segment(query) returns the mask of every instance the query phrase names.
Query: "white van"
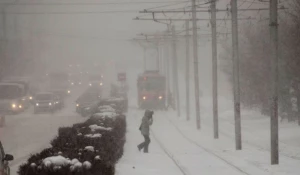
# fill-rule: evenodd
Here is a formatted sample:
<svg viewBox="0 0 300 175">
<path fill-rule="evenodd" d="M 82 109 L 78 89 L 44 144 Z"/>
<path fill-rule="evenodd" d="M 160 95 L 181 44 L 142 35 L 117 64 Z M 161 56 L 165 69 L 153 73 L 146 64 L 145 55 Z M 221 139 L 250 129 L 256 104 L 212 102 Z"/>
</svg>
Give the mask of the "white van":
<svg viewBox="0 0 300 175">
<path fill-rule="evenodd" d="M 0 114 L 15 114 L 20 112 L 24 110 L 24 86 L 20 84 L 12 83 L 0 83 Z"/>
</svg>

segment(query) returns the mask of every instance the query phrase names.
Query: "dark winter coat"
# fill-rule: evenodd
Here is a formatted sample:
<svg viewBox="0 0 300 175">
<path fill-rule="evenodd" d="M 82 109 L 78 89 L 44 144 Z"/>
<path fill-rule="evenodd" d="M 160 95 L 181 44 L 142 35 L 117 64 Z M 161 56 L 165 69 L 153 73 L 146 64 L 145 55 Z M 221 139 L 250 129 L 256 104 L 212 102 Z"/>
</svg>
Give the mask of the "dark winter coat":
<svg viewBox="0 0 300 175">
<path fill-rule="evenodd" d="M 149 136 L 150 134 L 150 126 L 152 125 L 153 121 L 152 115 L 153 113 L 152 111 L 146 110 L 144 117 L 142 118 L 142 122 L 140 127 L 141 133 L 142 135 L 146 135 Z"/>
</svg>

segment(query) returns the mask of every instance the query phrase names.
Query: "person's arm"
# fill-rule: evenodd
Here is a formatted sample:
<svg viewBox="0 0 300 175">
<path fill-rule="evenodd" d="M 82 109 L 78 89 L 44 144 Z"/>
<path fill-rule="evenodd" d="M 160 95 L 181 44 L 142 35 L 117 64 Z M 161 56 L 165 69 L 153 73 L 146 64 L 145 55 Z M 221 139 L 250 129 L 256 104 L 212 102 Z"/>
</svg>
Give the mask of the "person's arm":
<svg viewBox="0 0 300 175">
<path fill-rule="evenodd" d="M 153 120 L 152 116 L 149 120 L 149 125 L 152 125 L 153 124 Z"/>
</svg>

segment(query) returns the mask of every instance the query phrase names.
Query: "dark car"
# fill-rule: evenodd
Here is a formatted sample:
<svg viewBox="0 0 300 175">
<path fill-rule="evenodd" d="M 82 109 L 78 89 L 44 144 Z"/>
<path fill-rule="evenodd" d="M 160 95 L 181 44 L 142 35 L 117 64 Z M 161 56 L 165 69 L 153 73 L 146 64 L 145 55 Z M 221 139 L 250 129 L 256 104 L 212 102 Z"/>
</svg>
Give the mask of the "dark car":
<svg viewBox="0 0 300 175">
<path fill-rule="evenodd" d="M 55 95 L 55 105 L 56 109 L 60 109 L 59 110 L 63 109 L 65 105 L 64 98 L 64 94 L 60 92 L 62 91 L 57 90 L 56 90 L 49 91 Z"/>
<path fill-rule="evenodd" d="M 10 175 L 10 171 L 9 164 L 8 162 L 13 160 L 13 156 L 8 154 L 5 154 L 1 141 L 0 142 L 0 175 Z"/>
<path fill-rule="evenodd" d="M 56 109 L 56 101 L 57 103 L 56 95 L 54 93 L 48 92 L 44 92 L 42 93 L 38 93 L 35 97 L 35 101 L 34 112 L 35 114 L 41 111 L 45 111 L 53 113 Z"/>
</svg>

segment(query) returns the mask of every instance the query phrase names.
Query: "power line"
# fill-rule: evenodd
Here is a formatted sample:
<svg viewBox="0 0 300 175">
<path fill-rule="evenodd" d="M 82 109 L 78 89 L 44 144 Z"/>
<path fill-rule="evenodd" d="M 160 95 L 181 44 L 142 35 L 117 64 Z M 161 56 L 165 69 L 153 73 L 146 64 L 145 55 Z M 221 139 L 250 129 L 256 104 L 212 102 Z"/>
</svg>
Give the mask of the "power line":
<svg viewBox="0 0 300 175">
<path fill-rule="evenodd" d="M 148 1 L 144 2 L 136 1 L 129 1 L 125 2 L 97 2 L 93 3 L 85 2 L 74 2 L 70 3 L 64 2 L 54 2 L 48 3 L 42 2 L 22 3 L 13 3 L 15 4 L 9 3 L 0 3 L 0 5 L 20 6 L 58 6 L 70 6 L 68 5 L 77 6 L 90 6 L 95 5 L 99 6 L 106 5 L 128 5 L 147 4 L 160 4 L 177 3 L 181 3 L 190 2 L 188 1 L 170 1 L 166 2 L 156 1 Z"/>
<path fill-rule="evenodd" d="M 27 15 L 38 15 L 36 14 L 45 15 L 64 15 L 81 14 L 98 14 L 121 13 L 136 13 L 139 11 L 137 10 L 117 10 L 113 11 L 79 11 L 59 12 L 55 11 L 51 12 L 52 11 L 45 12 L 47 11 L 33 12 L 6 12 L 6 14 Z"/>
</svg>

